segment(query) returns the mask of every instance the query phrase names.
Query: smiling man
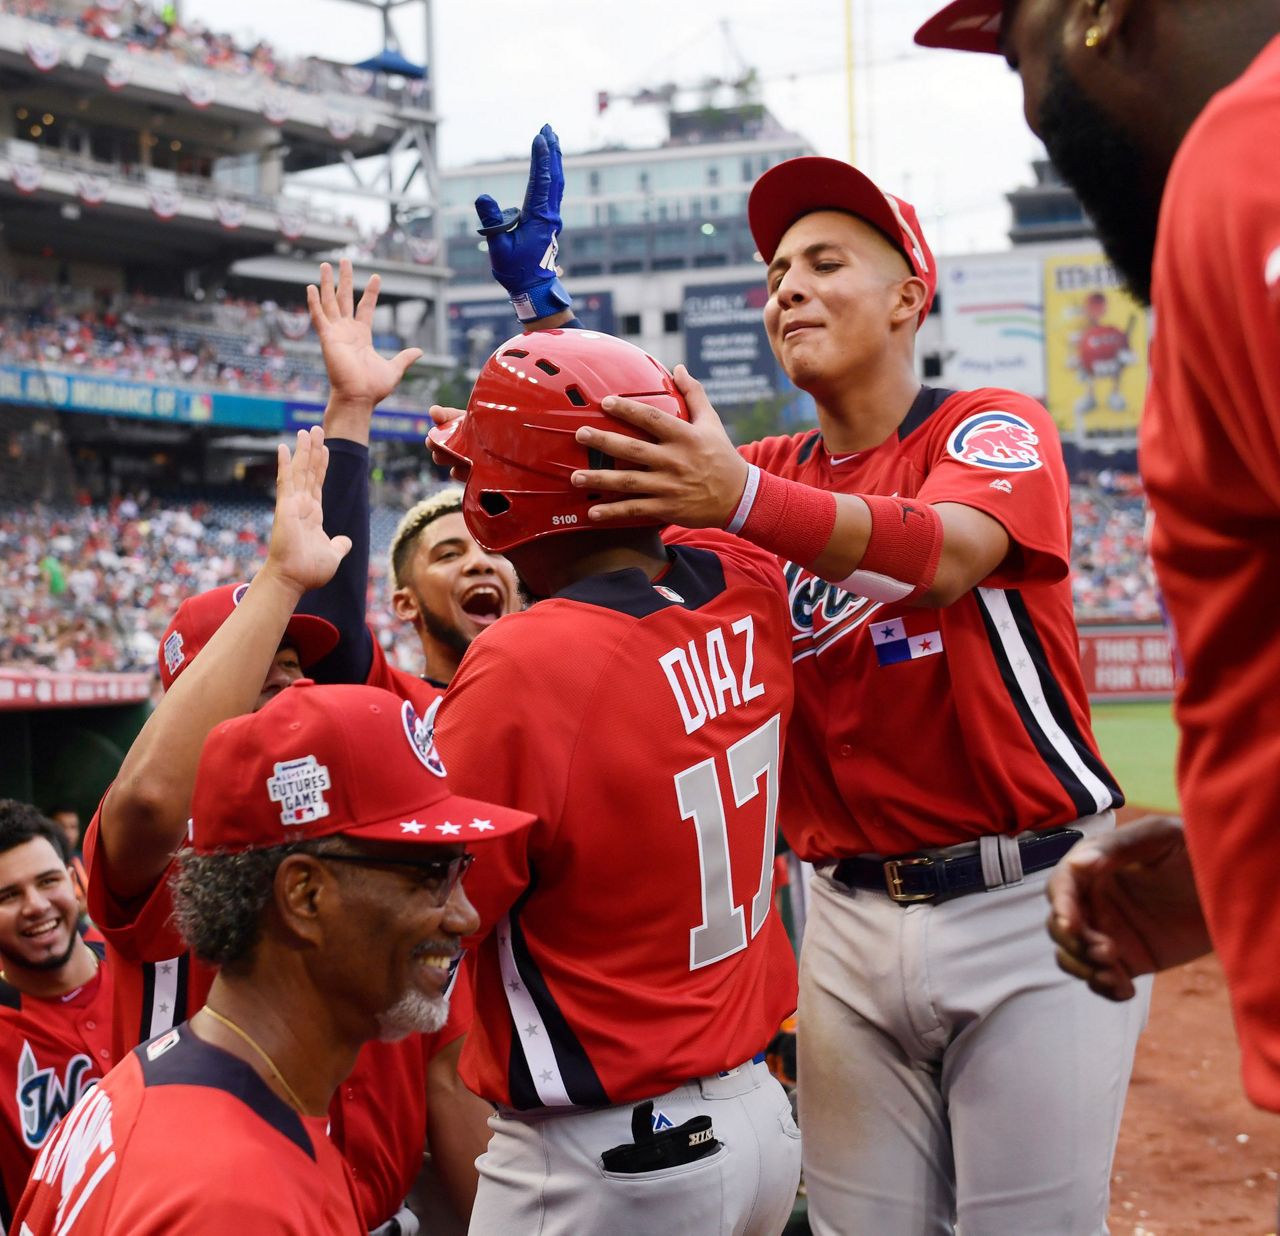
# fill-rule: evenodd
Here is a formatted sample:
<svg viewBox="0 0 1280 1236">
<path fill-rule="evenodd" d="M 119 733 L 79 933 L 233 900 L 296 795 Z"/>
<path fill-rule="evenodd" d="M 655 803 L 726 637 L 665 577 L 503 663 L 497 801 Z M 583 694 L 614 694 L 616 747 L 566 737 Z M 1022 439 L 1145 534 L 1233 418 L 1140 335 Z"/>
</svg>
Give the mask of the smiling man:
<svg viewBox="0 0 1280 1236">
<path fill-rule="evenodd" d="M 750 192 L 748 222 L 767 269 L 766 332 L 782 367 L 817 402 L 818 430 L 733 447 L 701 387 L 681 368 L 675 378 L 689 405 L 688 423 L 629 399 L 606 399 L 604 409 L 657 441 L 582 427 L 576 440 L 617 465 L 576 471 L 572 482 L 585 497 L 611 490 L 618 500 L 589 507 L 593 527 L 644 517 L 694 528 L 723 527 L 777 554 L 789 582 L 797 697 L 779 819 L 794 850 L 818 868 L 801 958 L 798 1080 L 810 1224 L 817 1235 L 940 1236 L 958 1229 L 993 1236 L 1104 1231 L 1111 1159 L 1144 1000 L 1115 1017 L 1057 970 L 1042 934 L 1042 895 L 1051 868 L 1082 837 L 1108 833 L 1123 799 L 1092 738 L 1068 583 L 1070 540 L 1067 476 L 1053 420 L 1035 400 L 1005 389 L 954 391 L 921 386 L 914 364 L 915 335 L 936 294 L 937 269 L 914 208 L 838 160 L 802 157 L 770 168 Z M 536 217 L 515 224 L 516 248 L 546 247 Z M 1020 1128 L 1048 1121 L 1058 1136 L 1048 1147 L 1018 1137 Z M 553 327 L 571 312 L 564 309 L 530 326 Z"/>
<path fill-rule="evenodd" d="M 441 1029 L 448 1012 L 447 986 L 464 937 L 480 925 L 460 883 L 472 859 L 465 846 L 507 836 L 531 824 L 532 816 L 453 795 L 411 705 L 375 687 L 315 685 L 303 679 L 259 710 L 216 725 L 204 745 L 193 790 L 190 841 L 173 884 L 175 918 L 188 944 L 205 965 L 219 967 L 203 1005 L 190 1021 L 137 1048 L 65 1119 L 60 1136 L 38 1157 L 15 1219 L 22 1233 L 157 1236 L 233 1231 L 246 1235 L 351 1236 L 364 1230 L 352 1174 L 330 1139 L 330 1104 L 365 1044 Z"/>
<path fill-rule="evenodd" d="M 69 866 L 65 833 L 29 804 L 0 799 L 0 1002 L 0 1224 L 7 1230 L 34 1158 L 67 1110 L 110 1068 L 111 981 L 99 948 L 85 943 L 77 931 L 79 904 Z"/>
<path fill-rule="evenodd" d="M 423 649 L 426 682 L 443 689 L 451 680 L 472 640 L 504 615 L 520 609 L 519 593 L 513 568 L 505 557 L 481 549 L 467 528 L 462 513 L 463 489 L 452 486 L 416 504 L 402 519 L 393 538 L 389 556 L 394 590 L 392 600 L 396 615 L 413 626 Z"/>
<path fill-rule="evenodd" d="M 327 582 L 350 543 L 323 531 L 320 503 L 327 459 L 320 428 L 299 436 L 295 458 L 281 454 L 275 520 L 267 561 L 249 586 L 225 589 L 187 601 L 161 644 L 160 657 L 165 696 L 132 746 L 85 839 L 92 915 L 108 941 L 117 986 L 113 1041 L 116 1057 L 185 1020 L 201 1005 L 214 971 L 188 949 L 174 924 L 170 878 L 175 857 L 186 836 L 195 771 L 203 741 L 212 728 L 231 717 L 257 710 L 290 691 L 305 667 L 333 647 L 338 633 L 322 620 L 293 612 L 302 593 Z M 444 1113 L 459 1086 L 450 1053 L 462 1049 L 453 1020 L 444 1031 L 394 1043 L 368 1042 L 329 1111 L 333 1139 L 353 1168 L 361 1208 L 368 1230 L 406 1231 L 413 1218 L 402 1204 L 421 1166 L 425 1131 L 436 1126 L 433 1113 Z M 469 1140 L 455 1157 L 469 1166 L 479 1152 Z"/>
</svg>

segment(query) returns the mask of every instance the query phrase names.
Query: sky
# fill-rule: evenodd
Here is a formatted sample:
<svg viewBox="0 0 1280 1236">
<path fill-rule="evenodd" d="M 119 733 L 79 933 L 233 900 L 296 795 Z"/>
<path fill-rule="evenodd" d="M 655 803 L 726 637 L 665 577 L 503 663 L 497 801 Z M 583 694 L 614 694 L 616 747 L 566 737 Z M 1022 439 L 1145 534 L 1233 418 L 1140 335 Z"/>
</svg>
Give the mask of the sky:
<svg viewBox="0 0 1280 1236">
<path fill-rule="evenodd" d="M 547 120 L 559 131 L 565 156 L 609 144 L 652 145 L 665 133 L 660 108 L 619 102 L 597 115 L 597 92 L 621 96 L 671 81 L 691 89 L 683 97 L 694 105 L 702 96 L 696 87 L 708 77 L 733 78 L 753 66 L 763 82 L 763 100 L 779 119 L 825 155 L 850 159 L 845 52 L 845 0 L 558 0 L 433 0 L 441 163 L 446 167 L 523 154 L 537 128 Z M 917 48 L 910 36 L 943 0 L 852 0 L 856 113 L 852 160 L 884 188 L 914 202 L 936 253 L 953 254 L 1006 249 L 1009 212 L 1004 193 L 1034 181 L 1030 163 L 1044 151 L 1025 125 L 1019 80 L 998 57 Z M 181 0 L 182 16 L 247 40 L 266 37 L 280 52 L 358 61 L 381 48 L 381 19 L 376 10 L 343 0 Z M 402 50 L 411 59 L 424 59 L 421 7 L 414 2 L 400 9 L 397 24 Z"/>
</svg>

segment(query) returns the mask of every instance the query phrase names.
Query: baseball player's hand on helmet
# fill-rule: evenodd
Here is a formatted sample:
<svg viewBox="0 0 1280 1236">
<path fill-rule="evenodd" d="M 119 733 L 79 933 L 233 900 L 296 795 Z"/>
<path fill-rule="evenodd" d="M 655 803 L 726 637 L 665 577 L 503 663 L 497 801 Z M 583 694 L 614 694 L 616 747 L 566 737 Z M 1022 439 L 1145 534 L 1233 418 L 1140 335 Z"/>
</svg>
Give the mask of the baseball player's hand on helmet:
<svg viewBox="0 0 1280 1236">
<path fill-rule="evenodd" d="M 1181 821 L 1165 816 L 1148 816 L 1104 836 L 1080 841 L 1054 870 L 1046 892 L 1052 906 L 1047 926 L 1056 946 L 1057 963 L 1064 971 L 1087 982 L 1092 991 L 1114 1001 L 1128 1000 L 1135 994 L 1133 978 L 1183 964 L 1212 949 L 1196 891 Z"/>
<path fill-rule="evenodd" d="M 307 298 L 311 319 L 320 342 L 331 389 L 330 405 L 337 403 L 370 416 L 375 406 L 397 387 L 409 367 L 424 354 L 420 348 L 404 349 L 392 358 L 382 357 L 373 346 L 372 322 L 380 287 L 380 275 L 372 274 L 358 305 L 354 304 L 352 266 L 346 258 L 340 261 L 336 289 L 331 264 L 322 262 L 319 288 L 308 284 Z"/>
<path fill-rule="evenodd" d="M 617 519 L 647 518 L 688 527 L 724 527 L 731 519 L 743 493 L 749 467 L 735 449 L 700 383 L 693 379 L 684 366 L 677 366 L 673 374 L 691 415 L 688 423 L 639 401 L 610 396 L 601 403 L 604 412 L 639 428 L 655 440 L 650 442 L 583 427 L 576 432 L 577 442 L 601 451 L 619 461 L 617 470 L 579 470 L 571 476 L 574 486 L 640 496 L 592 506 L 589 519 L 604 524 Z"/>
<path fill-rule="evenodd" d="M 544 125 L 532 143 L 530 171 L 523 207 L 503 209 L 486 193 L 474 200 L 481 227 L 477 231 L 487 240 L 493 277 L 505 288 L 522 323 L 554 315 L 570 306 L 573 301 L 558 279 L 558 235 L 562 229 L 561 206 L 564 189 L 564 173 L 558 137 L 550 125 Z"/>
<path fill-rule="evenodd" d="M 262 570 L 272 572 L 284 585 L 296 589 L 299 596 L 306 591 L 321 587 L 330 580 L 352 545 L 350 538 L 342 535 L 330 537 L 323 528 L 321 494 L 329 458 L 323 432 L 318 426 L 299 433 L 292 457 L 286 445 L 279 445 L 276 506 L 267 562 Z"/>
</svg>

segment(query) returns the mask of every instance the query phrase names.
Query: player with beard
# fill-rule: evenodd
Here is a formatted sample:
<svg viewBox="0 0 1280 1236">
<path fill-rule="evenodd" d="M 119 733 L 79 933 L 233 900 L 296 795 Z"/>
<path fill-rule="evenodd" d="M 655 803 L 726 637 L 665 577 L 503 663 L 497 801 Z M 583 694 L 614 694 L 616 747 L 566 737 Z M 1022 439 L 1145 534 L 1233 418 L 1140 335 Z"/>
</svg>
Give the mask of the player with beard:
<svg viewBox="0 0 1280 1236">
<path fill-rule="evenodd" d="M 389 554 L 393 607 L 398 617 L 412 625 L 421 643 L 425 660 L 424 681 L 442 690 L 450 681 L 472 640 L 504 615 L 520 608 L 518 586 L 513 568 L 505 557 L 481 549 L 467 529 L 462 514 L 463 489 L 452 485 L 417 503 L 403 516 L 393 537 Z"/>
<path fill-rule="evenodd" d="M 603 409 L 646 436 L 624 436 L 594 424 L 577 430 L 577 443 L 613 463 L 574 471 L 575 492 L 626 497 L 589 507 L 592 527 L 635 518 L 732 531 L 781 558 L 790 588 L 796 711 L 789 737 L 779 818 L 792 849 L 815 866 L 800 966 L 798 1087 L 810 1224 L 816 1234 L 939 1235 L 961 1229 L 991 1236 L 1104 1232 L 1111 1163 L 1129 1070 L 1145 1011 L 1139 1000 L 1120 1019 L 1057 970 L 1042 938 L 1043 892 L 1051 868 L 1081 837 L 1110 832 L 1122 794 L 1097 752 L 1080 668 L 1069 581 L 1070 523 L 1067 476 L 1053 420 L 1032 398 L 1004 389 L 953 391 L 921 386 L 914 363 L 915 336 L 933 301 L 938 272 L 914 208 L 839 160 L 799 157 L 771 168 L 752 186 L 747 219 L 767 269 L 766 333 L 784 371 L 817 402 L 819 429 L 733 446 L 701 387 L 680 367 L 675 379 L 690 408 L 687 423 L 631 399 L 606 399 Z M 525 255 L 546 252 L 545 221 L 517 214 L 502 240 Z M 538 263 L 509 263 L 490 241 L 491 262 L 515 302 Z M 1036 1121 L 1055 1128 L 1051 1143 L 1020 1138 L 1016 1131 Z M 568 309 L 526 324 L 551 327 Z"/>
<path fill-rule="evenodd" d="M 1280 571 L 1280 42 L 1280 9 L 1270 0 L 959 0 L 937 13 L 915 36 L 924 45 L 1003 54 L 1023 80 L 1025 117 L 1094 220 L 1106 251 L 1134 292 L 1155 310 L 1150 383 L 1140 434 L 1139 463 L 1154 517 L 1149 544 L 1181 666 L 1174 709 L 1181 733 L 1177 779 L 1186 826 L 1156 818 L 1079 851 L 1054 879 L 1051 926 L 1063 966 L 1115 1000 L 1131 996 L 1134 976 L 1187 960 L 1213 944 L 1222 959 L 1241 1043 L 1245 1091 L 1262 1108 L 1280 1112 L 1280 926 L 1269 875 L 1280 860 L 1280 777 L 1276 773 L 1280 727 L 1280 647 L 1274 619 L 1274 582 Z"/>
<path fill-rule="evenodd" d="M 364 682 L 397 692 L 424 712 L 449 682 L 470 642 L 500 617 L 521 607 L 513 571 L 503 557 L 479 549 L 461 517 L 461 490 L 449 489 L 421 501 L 406 513 L 394 534 L 390 555 L 394 613 L 414 628 L 423 652 L 423 674 L 413 675 L 393 665 L 365 622 L 369 547 L 368 444 L 374 407 L 391 392 L 421 350 L 411 348 L 390 359 L 380 358 L 372 343 L 372 316 L 378 300 L 379 276 L 373 274 L 358 304 L 354 300 L 352 263 L 342 258 L 335 283 L 332 266 L 322 263 L 319 285 L 307 288 L 311 317 L 321 344 L 331 388 L 323 423 L 332 458 L 323 496 L 326 531 L 349 538 L 354 546 L 327 587 L 305 597 L 300 610 L 329 620 L 340 633 L 336 648 L 313 670 L 317 681 Z"/>
<path fill-rule="evenodd" d="M 80 1096 L 109 1070 L 112 985 L 109 970 L 101 964 L 102 946 L 86 944 L 78 932 L 79 900 L 68 863 L 69 853 L 64 830 L 28 804 L 0 798 L 0 1000 L 0 1226 L 7 1230 L 34 1158 L 60 1120 Z"/>
<path fill-rule="evenodd" d="M 192 795 L 189 838 L 172 885 L 176 923 L 201 963 L 218 968 L 203 1005 L 188 1022 L 137 1048 L 70 1114 L 37 1161 L 15 1217 L 16 1230 L 36 1236 L 81 1232 L 107 1236 L 153 1236 L 231 1231 L 249 1235 L 350 1236 L 364 1230 L 354 1180 L 330 1140 L 331 1104 L 366 1044 L 439 1029 L 447 1016 L 447 989 L 462 939 L 481 925 L 459 882 L 473 858 L 464 846 L 510 835 L 532 823 L 532 817 L 452 794 L 410 704 L 386 692 L 363 686 L 318 686 L 304 679 L 257 711 L 216 724 L 203 746 Z"/>
</svg>

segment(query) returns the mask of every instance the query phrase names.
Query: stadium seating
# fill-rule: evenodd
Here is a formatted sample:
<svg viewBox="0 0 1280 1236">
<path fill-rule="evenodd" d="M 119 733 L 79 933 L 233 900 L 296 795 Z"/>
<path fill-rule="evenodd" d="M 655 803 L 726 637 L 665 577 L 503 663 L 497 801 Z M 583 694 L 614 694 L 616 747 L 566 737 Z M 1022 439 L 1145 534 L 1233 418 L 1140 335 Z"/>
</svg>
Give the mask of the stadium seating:
<svg viewBox="0 0 1280 1236">
<path fill-rule="evenodd" d="M 225 297 L 204 302 L 131 295 L 114 295 L 30 283 L 0 285 L 0 353 L 5 363 L 101 374 L 125 379 L 193 385 L 203 389 L 289 395 L 323 401 L 329 389 L 320 353 L 304 307 Z M 400 392 L 391 405 L 416 406 L 412 397 Z"/>
<path fill-rule="evenodd" d="M 154 667 L 157 639 L 183 596 L 251 576 L 264 557 L 273 510 L 266 500 L 153 499 L 125 497 L 106 506 L 0 508 L 0 665 L 43 666 L 51 669 L 148 670 Z M 1144 503 L 1136 475 L 1104 472 L 1072 488 L 1075 529 L 1075 597 L 1079 619 L 1150 621 L 1159 617 L 1154 581 L 1143 548 Z M 395 480 L 374 483 L 369 595 L 369 621 L 392 660 L 412 670 L 421 667 L 415 638 L 390 615 L 386 554 L 401 512 L 437 487 L 431 475 L 414 471 Z"/>
<path fill-rule="evenodd" d="M 9 0 L 4 9 L 17 15 L 81 33 L 137 54 L 158 56 L 177 66 L 195 66 L 244 76 L 258 75 L 297 89 L 321 94 L 386 95 L 398 90 L 411 95 L 420 89 L 420 83 L 411 81 L 394 86 L 380 76 L 311 57 L 281 56 L 267 40 L 258 40 L 251 45 L 239 45 L 231 34 L 211 31 L 198 21 L 184 22 L 168 5 L 126 0 L 118 4 L 87 3 L 83 0 Z"/>
</svg>

